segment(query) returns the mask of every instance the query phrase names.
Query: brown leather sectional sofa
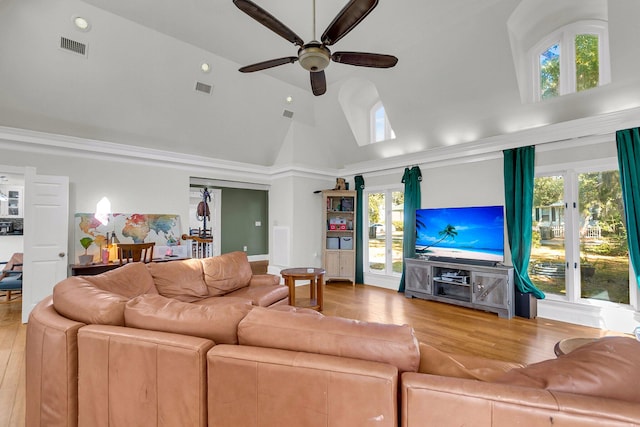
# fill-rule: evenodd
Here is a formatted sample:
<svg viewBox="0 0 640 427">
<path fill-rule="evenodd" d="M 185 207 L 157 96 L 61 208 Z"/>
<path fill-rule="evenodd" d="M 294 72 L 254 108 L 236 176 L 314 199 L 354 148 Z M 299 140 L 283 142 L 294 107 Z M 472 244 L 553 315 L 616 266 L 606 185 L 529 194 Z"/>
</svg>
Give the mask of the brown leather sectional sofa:
<svg viewBox="0 0 640 427">
<path fill-rule="evenodd" d="M 26 426 L 223 426 L 228 427 L 313 426 L 511 426 L 638 425 L 640 421 L 639 373 L 640 343 L 628 338 L 607 338 L 552 361 L 526 367 L 504 362 L 446 354 L 417 341 L 411 326 L 376 324 L 328 316 L 287 305 L 287 287 L 280 285 L 278 276 L 253 275 L 243 252 L 199 260 L 175 261 L 161 265 L 134 263 L 98 276 L 70 277 L 55 286 L 53 296 L 39 303 L 31 313 L 27 331 Z"/>
</svg>

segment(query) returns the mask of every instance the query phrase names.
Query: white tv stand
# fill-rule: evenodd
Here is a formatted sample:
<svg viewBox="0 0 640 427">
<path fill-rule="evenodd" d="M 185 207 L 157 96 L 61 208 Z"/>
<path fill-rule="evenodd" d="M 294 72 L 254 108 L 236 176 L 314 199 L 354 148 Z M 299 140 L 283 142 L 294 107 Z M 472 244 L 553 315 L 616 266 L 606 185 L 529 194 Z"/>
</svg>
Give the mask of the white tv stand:
<svg viewBox="0 0 640 427">
<path fill-rule="evenodd" d="M 513 268 L 504 266 L 491 266 L 470 264 L 462 262 L 444 262 L 440 260 L 432 260 L 405 258 L 405 296 L 444 302 L 496 313 L 501 317 L 510 318 L 514 316 L 514 297 Z"/>
</svg>

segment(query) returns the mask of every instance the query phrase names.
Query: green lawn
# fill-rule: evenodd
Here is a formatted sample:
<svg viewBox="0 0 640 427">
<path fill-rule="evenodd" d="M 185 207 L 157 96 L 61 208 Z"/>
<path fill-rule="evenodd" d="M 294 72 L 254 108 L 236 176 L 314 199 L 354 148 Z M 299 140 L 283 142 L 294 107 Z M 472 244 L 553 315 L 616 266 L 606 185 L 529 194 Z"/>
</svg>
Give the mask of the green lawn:
<svg viewBox="0 0 640 427">
<path fill-rule="evenodd" d="M 369 239 L 369 269 L 375 271 L 383 271 L 385 267 L 383 260 L 384 258 L 385 242 L 384 235 L 380 235 L 375 239 Z M 403 250 L 402 247 L 402 237 L 396 238 L 395 235 L 392 241 L 392 247 L 393 257 L 392 264 L 393 272 L 400 274 L 402 273 L 402 267 L 403 263 L 402 254 Z"/>
<path fill-rule="evenodd" d="M 594 268 L 590 271 L 585 269 L 583 265 L 581 271 L 581 293 L 583 298 L 591 298 L 611 301 L 625 304 L 629 304 L 629 264 L 628 255 L 616 256 L 588 253 L 586 259 L 582 259 L 582 264 L 589 265 Z M 545 246 L 532 249 L 530 265 L 530 276 L 535 285 L 543 292 L 564 295 L 565 291 L 565 276 L 555 277 L 542 274 L 536 274 L 534 266 L 538 263 L 564 264 L 564 247 L 560 245 L 556 246 Z"/>
</svg>

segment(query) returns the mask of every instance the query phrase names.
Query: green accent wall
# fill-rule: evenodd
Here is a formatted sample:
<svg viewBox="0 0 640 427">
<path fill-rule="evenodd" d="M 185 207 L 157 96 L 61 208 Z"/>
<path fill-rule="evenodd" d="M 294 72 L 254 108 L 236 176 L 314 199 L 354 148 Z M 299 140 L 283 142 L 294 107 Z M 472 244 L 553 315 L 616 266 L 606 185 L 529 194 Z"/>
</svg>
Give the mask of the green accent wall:
<svg viewBox="0 0 640 427">
<path fill-rule="evenodd" d="M 231 188 L 221 188 L 221 254 L 236 251 L 242 251 L 245 245 L 247 248 L 247 255 L 260 255 L 269 253 L 268 230 L 268 191 Z M 259 226 L 255 225 L 258 220 L 262 224 Z"/>
</svg>

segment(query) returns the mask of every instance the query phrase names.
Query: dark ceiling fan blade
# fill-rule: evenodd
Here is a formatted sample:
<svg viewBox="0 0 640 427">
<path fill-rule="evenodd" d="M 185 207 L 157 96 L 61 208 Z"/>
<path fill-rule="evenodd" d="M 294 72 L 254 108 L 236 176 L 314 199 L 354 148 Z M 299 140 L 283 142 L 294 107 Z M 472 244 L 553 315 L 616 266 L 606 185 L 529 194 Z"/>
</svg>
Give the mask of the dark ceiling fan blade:
<svg viewBox="0 0 640 427">
<path fill-rule="evenodd" d="M 374 9 L 378 5 L 378 0 L 350 0 L 348 4 L 343 8 L 329 25 L 322 35 L 321 40 L 325 45 L 329 46 L 334 44 L 348 33 Z"/>
<path fill-rule="evenodd" d="M 326 79 L 324 71 L 319 71 L 317 72 L 310 72 L 310 76 L 312 91 L 315 96 L 323 95 L 326 91 Z"/>
<path fill-rule="evenodd" d="M 395 56 L 382 54 L 359 52 L 333 52 L 331 59 L 335 62 L 358 66 L 381 68 L 389 68 L 393 67 L 397 64 L 398 60 Z"/>
<path fill-rule="evenodd" d="M 265 10 L 251 1 L 249 0 L 233 0 L 233 2 L 238 8 L 263 25 L 287 40 L 298 46 L 302 46 L 304 43 L 300 37 L 289 28 Z"/>
<path fill-rule="evenodd" d="M 293 63 L 299 59 L 296 57 L 284 57 L 282 58 L 274 59 L 265 61 L 258 63 L 242 67 L 238 70 L 241 72 L 246 73 L 258 71 L 274 67 L 282 65 L 289 63 Z"/>
</svg>

